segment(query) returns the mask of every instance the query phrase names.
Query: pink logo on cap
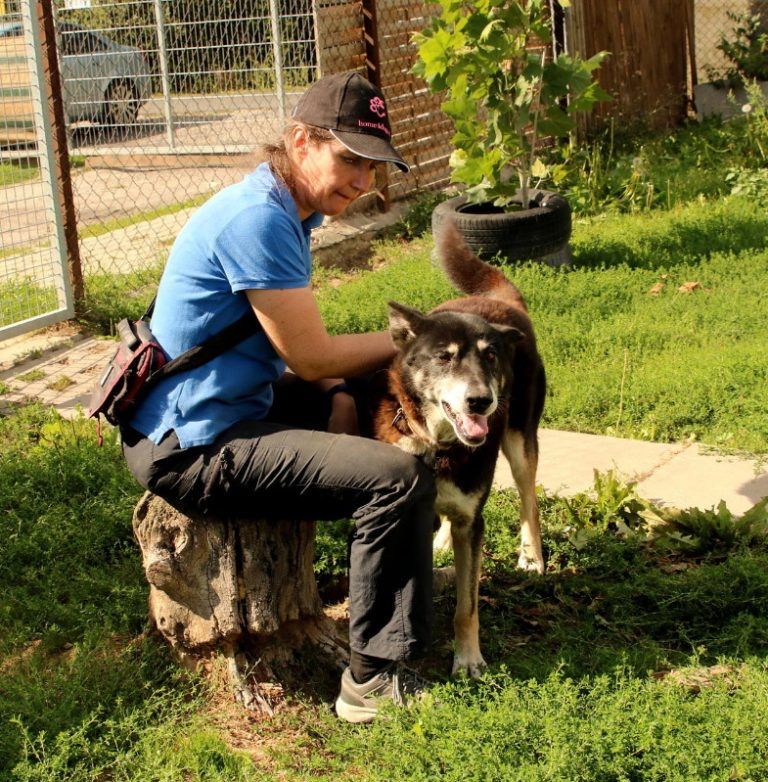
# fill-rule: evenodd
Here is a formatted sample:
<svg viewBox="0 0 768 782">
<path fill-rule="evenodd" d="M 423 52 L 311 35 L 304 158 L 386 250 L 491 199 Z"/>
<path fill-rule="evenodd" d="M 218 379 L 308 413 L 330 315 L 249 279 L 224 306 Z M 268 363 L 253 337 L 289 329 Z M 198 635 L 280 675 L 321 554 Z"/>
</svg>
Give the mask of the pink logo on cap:
<svg viewBox="0 0 768 782">
<path fill-rule="evenodd" d="M 370 100 L 370 110 L 378 116 L 382 118 L 386 116 L 386 110 L 385 105 L 382 99 L 378 97 L 375 97 Z"/>
</svg>

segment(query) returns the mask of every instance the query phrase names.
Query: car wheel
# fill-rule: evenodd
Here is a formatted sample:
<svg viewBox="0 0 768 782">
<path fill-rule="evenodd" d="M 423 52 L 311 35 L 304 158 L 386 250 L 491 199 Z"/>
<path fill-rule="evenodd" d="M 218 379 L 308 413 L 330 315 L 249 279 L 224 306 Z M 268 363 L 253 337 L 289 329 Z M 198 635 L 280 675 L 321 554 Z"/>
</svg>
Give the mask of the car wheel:
<svg viewBox="0 0 768 782">
<path fill-rule="evenodd" d="M 109 126 L 115 134 L 122 136 L 126 133 L 128 127 L 135 124 L 140 104 L 133 86 L 129 81 L 115 81 L 110 84 L 106 91 L 101 120 L 103 124 Z"/>
<path fill-rule="evenodd" d="M 540 258 L 563 249 L 571 235 L 571 211 L 567 200 L 558 194 L 543 190 L 531 189 L 528 208 L 515 211 L 505 211 L 490 204 L 468 204 L 464 196 L 452 198 L 438 205 L 433 212 L 432 219 L 433 234 L 437 235 L 444 220 L 449 219 L 454 223 L 470 248 L 483 259 L 488 260 L 498 255 L 507 260 L 519 260 Z M 516 203 L 520 204 L 519 192 Z"/>
</svg>

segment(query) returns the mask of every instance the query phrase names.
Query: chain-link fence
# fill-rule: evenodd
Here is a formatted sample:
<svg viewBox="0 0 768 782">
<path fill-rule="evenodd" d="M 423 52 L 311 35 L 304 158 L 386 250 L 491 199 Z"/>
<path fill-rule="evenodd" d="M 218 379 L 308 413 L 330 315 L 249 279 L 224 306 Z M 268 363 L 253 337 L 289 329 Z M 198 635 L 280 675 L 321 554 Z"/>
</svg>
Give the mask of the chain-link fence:
<svg viewBox="0 0 768 782">
<path fill-rule="evenodd" d="M 89 8 L 72 8 L 72 3 L 57 4 L 63 63 L 73 60 L 63 71 L 63 90 L 69 116 L 72 154 L 85 160 L 85 168 L 72 178 L 81 239 L 80 254 L 84 275 L 96 272 L 124 272 L 162 261 L 167 247 L 185 221 L 189 211 L 208 195 L 235 181 L 253 164 L 252 151 L 277 135 L 298 94 L 318 75 L 314 15 L 310 0 L 264 0 L 129 0 L 88 4 Z"/>
<path fill-rule="evenodd" d="M 768 52 L 761 50 L 757 38 L 768 31 L 768 0 L 695 0 L 695 47 L 696 81 L 700 83 L 727 80 L 729 74 L 739 70 L 738 63 L 734 58 L 748 61 L 752 57 L 752 66 L 763 69 L 764 78 L 768 77 Z"/>
<path fill-rule="evenodd" d="M 395 142 L 412 165 L 411 173 L 381 172 L 375 190 L 358 208 L 381 206 L 422 189 L 447 185 L 451 124 L 439 111 L 439 99 L 409 72 L 416 56 L 411 36 L 425 26 L 435 9 L 430 3 L 407 0 L 54 0 L 0 0 L 0 188 L 0 283 L 39 278 L 55 254 L 55 204 L 37 193 L 46 184 L 26 162 L 40 161 L 43 175 L 49 150 L 43 149 L 44 101 L 35 95 L 40 53 L 22 19 L 24 8 L 31 19 L 35 5 L 53 6 L 55 56 L 61 72 L 61 121 L 66 124 L 70 160 L 75 249 L 69 246 L 69 258 L 85 276 L 132 272 L 164 261 L 167 250 L 191 210 L 212 193 L 237 180 L 254 165 L 259 144 L 278 135 L 299 94 L 320 74 L 357 69 L 379 84 L 388 97 Z M 572 50 L 588 56 L 590 46 L 614 51 L 604 70 L 614 69 L 614 92 L 621 97 L 608 110 L 637 109 L 644 95 L 673 102 L 679 115 L 691 83 L 706 80 L 729 63 L 721 42 L 739 36 L 736 17 L 755 14 L 764 24 L 768 0 L 645 0 L 636 4 L 574 0 L 569 11 Z M 60 306 L 61 270 L 48 273 L 43 292 L 16 296 L 14 307 L 0 317 L 21 321 Z M 43 245 L 51 257 L 44 263 L 31 258 Z M 38 295 L 48 304 L 30 303 Z"/>
<path fill-rule="evenodd" d="M 0 6 L 0 25 L 0 339 L 63 319 L 73 314 L 73 298 L 67 266 L 59 193 L 55 185 L 55 138 L 52 131 L 45 88 L 47 77 L 43 53 L 45 37 L 29 5 L 10 9 Z"/>
<path fill-rule="evenodd" d="M 214 191 L 240 179 L 255 163 L 258 146 L 278 135 L 299 94 L 320 74 L 357 69 L 379 84 L 388 96 L 395 141 L 414 165 L 410 175 L 381 174 L 376 191 L 357 208 L 385 205 L 418 189 L 446 182 L 450 126 L 438 114 L 439 101 L 409 74 L 415 54 L 410 35 L 426 24 L 430 6 L 398 0 L 197 0 L 54 0 L 54 6 L 64 112 L 72 164 L 71 182 L 78 237 L 78 262 L 86 279 L 97 273 L 125 273 L 159 263 L 191 210 Z M 35 127 L 22 116 L 3 140 L 4 149 L 34 156 Z M 33 0 L 5 0 L 6 22 L 19 45 L 25 45 L 24 29 L 16 26 L 21 5 L 33 6 Z M 35 214 L 40 207 L 18 192 L 5 192 L 21 213 Z M 12 109 L 19 115 L 29 114 L 29 100 L 23 98 Z M 3 237 L 4 246 L 18 242 L 18 231 Z M 3 117 L 10 104 L 4 99 L 0 112 Z"/>
</svg>

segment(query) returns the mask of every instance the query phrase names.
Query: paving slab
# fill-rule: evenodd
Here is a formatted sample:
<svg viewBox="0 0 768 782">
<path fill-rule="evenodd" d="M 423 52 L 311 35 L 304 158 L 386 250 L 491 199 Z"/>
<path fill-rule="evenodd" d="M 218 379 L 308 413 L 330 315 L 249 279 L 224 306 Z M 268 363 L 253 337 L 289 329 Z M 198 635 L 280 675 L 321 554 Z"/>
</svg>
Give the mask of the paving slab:
<svg viewBox="0 0 768 782">
<path fill-rule="evenodd" d="M 768 473 L 765 463 L 757 460 L 717 454 L 694 442 L 663 444 L 595 435 L 544 429 L 539 432 L 540 454 L 537 483 L 549 493 L 569 496 L 592 489 L 594 482 L 594 471 L 615 470 L 625 478 L 636 483 L 636 491 L 640 496 L 661 506 L 710 509 L 724 501 L 731 512 L 739 516 L 768 495 Z M 500 488 L 514 487 L 514 483 L 506 460 L 500 457 L 495 476 L 495 485 Z"/>
<path fill-rule="evenodd" d="M 47 352 L 39 358 L 25 360 L 22 364 L 10 367 L 0 372 L 0 381 L 7 390 L 0 398 L 0 406 L 4 407 L 29 401 L 36 401 L 56 407 L 62 416 L 70 418 L 80 414 L 87 406 L 98 376 L 117 345 L 112 339 L 81 338 L 70 345 L 65 345 Z"/>
<path fill-rule="evenodd" d="M 717 507 L 722 500 L 731 512 L 740 515 L 768 495 L 768 473 L 764 462 L 717 454 L 697 445 L 683 451 L 639 483 L 637 488 L 640 495 L 652 501 L 681 508 L 696 507 L 704 509 Z"/>
</svg>

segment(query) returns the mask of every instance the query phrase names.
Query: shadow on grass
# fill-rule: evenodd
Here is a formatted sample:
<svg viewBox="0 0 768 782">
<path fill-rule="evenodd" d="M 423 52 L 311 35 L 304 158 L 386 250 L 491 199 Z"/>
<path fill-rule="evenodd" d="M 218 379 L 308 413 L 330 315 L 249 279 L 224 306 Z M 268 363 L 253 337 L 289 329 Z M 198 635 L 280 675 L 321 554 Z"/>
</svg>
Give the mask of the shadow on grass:
<svg viewBox="0 0 768 782">
<path fill-rule="evenodd" d="M 765 237 L 768 232 L 768 215 L 753 199 L 733 198 L 713 203 L 692 204 L 665 212 L 651 212 L 635 215 L 607 215 L 583 222 L 575 227 L 572 242 L 574 254 L 574 268 L 607 267 L 625 264 L 633 268 L 656 269 L 668 269 L 681 264 L 690 264 L 716 253 L 738 253 L 748 250 L 765 249 Z"/>
</svg>

